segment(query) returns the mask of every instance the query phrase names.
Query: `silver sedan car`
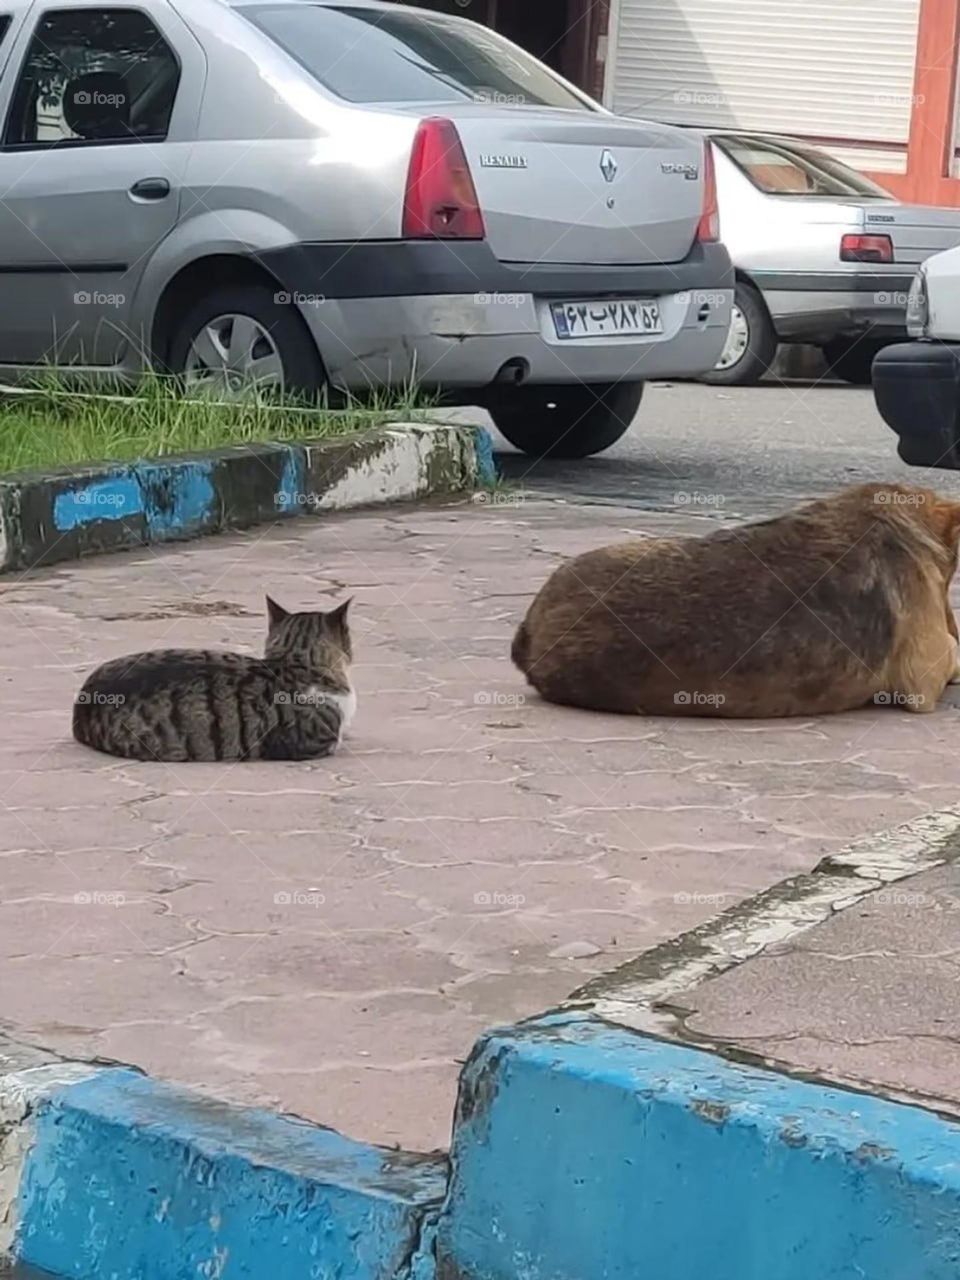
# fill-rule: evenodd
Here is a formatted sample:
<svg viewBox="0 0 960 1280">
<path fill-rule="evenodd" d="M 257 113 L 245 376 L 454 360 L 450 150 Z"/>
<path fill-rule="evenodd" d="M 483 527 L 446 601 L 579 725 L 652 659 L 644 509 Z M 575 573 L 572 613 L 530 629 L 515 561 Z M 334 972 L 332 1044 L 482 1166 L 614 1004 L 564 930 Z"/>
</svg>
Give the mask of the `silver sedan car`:
<svg viewBox="0 0 960 1280">
<path fill-rule="evenodd" d="M 712 161 L 703 139 L 680 129 L 617 118 L 513 44 L 465 19 L 368 0 L 109 0 L 11 1 L 0 20 L 0 104 L 5 122 L 0 168 L 0 364 L 5 377 L 48 361 L 131 375 L 150 365 L 225 395 L 256 385 L 344 395 L 416 383 L 452 401 L 486 405 L 509 440 L 529 453 L 585 456 L 610 446 L 632 422 L 645 379 L 700 374 L 714 365 L 728 331 L 733 279 L 728 253 L 718 239 Z"/>
<path fill-rule="evenodd" d="M 918 265 L 931 254 L 960 243 L 960 210 L 903 204 L 866 177 L 817 148 L 784 138 L 731 132 L 710 134 L 715 161 L 722 236 L 736 267 L 736 296 L 727 343 L 708 381 L 723 384 L 755 383 L 769 368 L 782 341 L 819 345 L 836 374 L 852 383 L 869 383 L 872 359 L 881 345 L 904 338 L 907 295 Z"/>
</svg>

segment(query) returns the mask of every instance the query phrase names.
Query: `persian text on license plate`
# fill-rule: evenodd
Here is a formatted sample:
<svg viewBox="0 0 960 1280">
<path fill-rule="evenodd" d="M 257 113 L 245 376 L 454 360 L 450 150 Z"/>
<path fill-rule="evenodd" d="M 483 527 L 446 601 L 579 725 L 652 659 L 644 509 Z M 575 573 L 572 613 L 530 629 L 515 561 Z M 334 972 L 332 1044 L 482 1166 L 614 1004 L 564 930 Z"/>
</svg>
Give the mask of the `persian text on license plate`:
<svg viewBox="0 0 960 1280">
<path fill-rule="evenodd" d="M 551 307 L 557 338 L 562 339 L 658 334 L 664 332 L 659 304 L 651 301 L 629 300 L 611 301 L 553 303 Z"/>
</svg>

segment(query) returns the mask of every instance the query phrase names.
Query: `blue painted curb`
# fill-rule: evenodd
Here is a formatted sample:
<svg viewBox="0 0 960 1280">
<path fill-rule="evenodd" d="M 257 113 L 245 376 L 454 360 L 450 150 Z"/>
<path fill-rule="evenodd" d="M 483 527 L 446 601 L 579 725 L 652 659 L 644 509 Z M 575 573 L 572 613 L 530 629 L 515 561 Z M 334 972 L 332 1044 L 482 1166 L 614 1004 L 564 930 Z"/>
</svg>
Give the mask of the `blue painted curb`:
<svg viewBox="0 0 960 1280">
<path fill-rule="evenodd" d="M 226 1105 L 122 1069 L 54 1063 L 0 1077 L 0 1255 L 68 1280 L 368 1280 L 826 1280 L 955 1280 L 960 1273 L 960 1127 L 925 1110 L 742 1066 L 701 1050 L 652 1039 L 584 1016 L 550 1015 L 483 1038 L 463 1071 L 449 1171 L 445 1158 L 372 1148 L 294 1118 Z"/>
<path fill-rule="evenodd" d="M 491 485 L 498 479 L 498 469 L 495 461 L 492 436 L 483 428 L 476 428 L 475 447 L 477 470 L 477 484 L 482 485 Z"/>
<path fill-rule="evenodd" d="M 264 522 L 379 503 L 466 492 L 494 481 L 496 474 L 491 437 L 482 427 L 396 424 L 371 432 L 327 440 L 235 446 L 196 455 L 58 469 L 42 473 L 25 473 L 0 478 L 0 571 L 20 570 L 100 553 L 248 527 Z"/>
<path fill-rule="evenodd" d="M 122 1069 L 104 1069 L 78 1083 L 53 1088 L 33 1104 L 15 1206 L 14 1259 L 75 1280 L 265 1280 L 269 1277 L 315 1280 L 429 1280 L 433 1273 L 432 1229 L 446 1186 L 446 1163 L 443 1158 L 388 1151 L 364 1145 L 296 1119 L 221 1104 Z"/>
<path fill-rule="evenodd" d="M 960 1127 L 924 1110 L 739 1065 L 703 1051 L 655 1040 L 587 1018 L 556 1015 L 481 1040 L 462 1076 L 453 1150 L 450 1194 L 437 1235 L 437 1280 L 705 1280 L 956 1280 L 960 1273 Z"/>
</svg>

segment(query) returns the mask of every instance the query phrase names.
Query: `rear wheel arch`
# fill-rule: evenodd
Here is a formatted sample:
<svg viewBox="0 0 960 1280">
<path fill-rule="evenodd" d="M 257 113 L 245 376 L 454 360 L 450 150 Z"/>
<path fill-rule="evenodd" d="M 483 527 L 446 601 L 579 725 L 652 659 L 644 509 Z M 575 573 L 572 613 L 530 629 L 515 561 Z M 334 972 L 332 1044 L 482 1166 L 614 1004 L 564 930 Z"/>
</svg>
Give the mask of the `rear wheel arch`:
<svg viewBox="0 0 960 1280">
<path fill-rule="evenodd" d="M 762 291 L 748 273 L 737 267 L 735 271 L 735 288 L 734 307 L 741 317 L 732 316 L 727 343 L 714 369 L 703 375 L 701 380 L 714 385 L 751 385 L 761 380 L 774 364 L 779 344 L 779 336 Z M 749 341 L 734 363 L 720 367 L 730 343 L 735 340 L 734 322 L 740 325 L 740 337 Z"/>
<path fill-rule="evenodd" d="M 268 287 L 280 293 L 284 287 L 265 266 L 250 258 L 239 254 L 219 253 L 195 259 L 182 267 L 172 276 L 163 289 L 154 312 L 150 333 L 150 351 L 154 368 L 161 372 L 169 372 L 171 345 L 177 331 L 177 322 L 201 297 L 220 289 L 247 286 Z"/>
<path fill-rule="evenodd" d="M 742 285 L 750 288 L 757 296 L 770 323 L 772 329 L 776 332 L 776 325 L 770 311 L 762 289 L 751 275 L 745 270 L 738 267 L 735 271 L 735 285 Z"/>
</svg>

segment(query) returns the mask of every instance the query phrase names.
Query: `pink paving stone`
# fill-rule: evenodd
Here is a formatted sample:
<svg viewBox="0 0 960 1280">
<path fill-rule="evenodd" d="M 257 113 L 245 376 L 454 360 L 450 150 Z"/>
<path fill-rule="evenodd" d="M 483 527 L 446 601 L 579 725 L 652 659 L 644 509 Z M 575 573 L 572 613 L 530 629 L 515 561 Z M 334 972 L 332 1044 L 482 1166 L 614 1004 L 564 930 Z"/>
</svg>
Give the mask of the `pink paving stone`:
<svg viewBox="0 0 960 1280">
<path fill-rule="evenodd" d="M 483 1027 L 537 1013 L 596 975 L 820 859 L 852 838 L 955 800 L 955 690 L 933 718 L 877 710 L 822 720 L 759 724 L 629 719 L 550 707 L 538 701 L 508 661 L 511 636 L 533 593 L 563 556 L 625 537 L 702 531 L 698 519 L 529 501 L 505 513 L 476 506 L 393 509 L 110 558 L 5 581 L 0 588 L 0 676 L 6 727 L 0 750 L 0 1028 L 17 1038 L 67 1054 L 111 1057 L 224 1097 L 291 1110 L 366 1139 L 429 1150 L 447 1142 L 459 1062 Z M 163 766 L 117 761 L 83 750 L 69 739 L 70 703 L 86 672 L 105 659 L 144 648 L 193 645 L 260 650 L 265 590 L 292 607 L 322 606 L 352 593 L 360 711 L 342 754 L 313 764 Z"/>
</svg>

